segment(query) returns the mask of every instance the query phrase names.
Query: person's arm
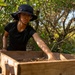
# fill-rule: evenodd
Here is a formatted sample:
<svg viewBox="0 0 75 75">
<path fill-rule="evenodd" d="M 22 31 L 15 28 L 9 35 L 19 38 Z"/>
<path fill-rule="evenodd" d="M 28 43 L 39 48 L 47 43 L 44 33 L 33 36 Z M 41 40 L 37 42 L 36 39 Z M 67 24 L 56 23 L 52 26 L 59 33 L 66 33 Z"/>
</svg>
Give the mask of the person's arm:
<svg viewBox="0 0 75 75">
<path fill-rule="evenodd" d="M 42 40 L 37 33 L 34 33 L 33 36 L 34 39 L 37 44 L 47 55 L 49 60 L 55 60 L 56 59 L 53 54 L 48 47 L 44 42 L 43 40 L 42 42 Z"/>
<path fill-rule="evenodd" d="M 7 46 L 7 38 L 9 33 L 6 31 L 5 30 L 3 37 L 3 50 L 6 50 Z"/>
</svg>

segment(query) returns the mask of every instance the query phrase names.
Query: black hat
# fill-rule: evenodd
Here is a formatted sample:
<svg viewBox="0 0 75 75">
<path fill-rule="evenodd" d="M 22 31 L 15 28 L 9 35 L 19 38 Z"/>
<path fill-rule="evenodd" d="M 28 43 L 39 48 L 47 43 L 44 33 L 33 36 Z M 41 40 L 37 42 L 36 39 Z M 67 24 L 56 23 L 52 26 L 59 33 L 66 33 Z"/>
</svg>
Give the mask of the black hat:
<svg viewBox="0 0 75 75">
<path fill-rule="evenodd" d="M 33 9 L 30 5 L 26 4 L 21 4 L 23 5 L 20 5 L 17 12 L 11 14 L 12 16 L 15 20 L 19 20 L 18 14 L 21 13 L 27 13 L 31 15 L 32 17 L 33 18 L 29 21 L 32 21 L 38 18 L 37 17 L 37 16 L 33 14 Z"/>
</svg>

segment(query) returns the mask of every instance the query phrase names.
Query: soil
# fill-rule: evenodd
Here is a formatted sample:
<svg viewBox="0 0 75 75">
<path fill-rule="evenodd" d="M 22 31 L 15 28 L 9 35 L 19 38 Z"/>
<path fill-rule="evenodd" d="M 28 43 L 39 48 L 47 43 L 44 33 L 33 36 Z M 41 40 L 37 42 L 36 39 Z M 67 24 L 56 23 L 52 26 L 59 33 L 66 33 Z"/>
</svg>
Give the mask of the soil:
<svg viewBox="0 0 75 75">
<path fill-rule="evenodd" d="M 44 57 L 41 58 L 37 58 L 27 59 L 22 59 L 18 58 L 17 61 L 22 62 L 29 62 L 40 61 L 44 61 L 48 59 Z"/>
</svg>

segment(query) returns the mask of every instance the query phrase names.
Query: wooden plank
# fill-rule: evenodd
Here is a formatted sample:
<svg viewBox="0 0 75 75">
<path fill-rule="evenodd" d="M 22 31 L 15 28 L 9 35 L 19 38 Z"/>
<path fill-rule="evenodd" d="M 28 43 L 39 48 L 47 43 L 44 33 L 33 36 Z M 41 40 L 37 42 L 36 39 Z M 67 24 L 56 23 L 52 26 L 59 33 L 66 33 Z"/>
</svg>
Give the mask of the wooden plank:
<svg viewBox="0 0 75 75">
<path fill-rule="evenodd" d="M 62 61 L 48 62 L 40 62 L 42 61 L 35 63 L 37 62 L 25 64 L 20 64 L 18 68 L 19 68 L 18 73 L 19 71 L 19 75 L 75 75 L 75 60 L 71 61 Z"/>
</svg>

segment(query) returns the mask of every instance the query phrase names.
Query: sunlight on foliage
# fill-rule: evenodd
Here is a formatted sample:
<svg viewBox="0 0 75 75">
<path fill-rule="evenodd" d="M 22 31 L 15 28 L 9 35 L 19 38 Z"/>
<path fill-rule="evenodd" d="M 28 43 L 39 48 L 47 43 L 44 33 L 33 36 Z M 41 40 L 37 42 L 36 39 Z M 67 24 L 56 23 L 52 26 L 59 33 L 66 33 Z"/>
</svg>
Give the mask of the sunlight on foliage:
<svg viewBox="0 0 75 75">
<path fill-rule="evenodd" d="M 0 2 L 0 6 L 6 6 L 8 5 L 3 2 Z"/>
</svg>

